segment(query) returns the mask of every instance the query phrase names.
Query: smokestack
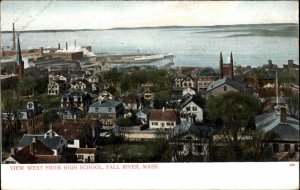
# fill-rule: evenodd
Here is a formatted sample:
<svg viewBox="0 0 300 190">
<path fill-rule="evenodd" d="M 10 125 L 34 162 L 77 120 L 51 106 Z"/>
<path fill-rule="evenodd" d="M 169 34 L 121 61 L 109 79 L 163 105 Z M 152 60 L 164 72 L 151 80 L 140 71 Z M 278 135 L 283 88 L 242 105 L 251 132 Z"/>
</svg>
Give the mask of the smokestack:
<svg viewBox="0 0 300 190">
<path fill-rule="evenodd" d="M 230 61 L 231 73 L 231 77 L 232 79 L 234 75 L 233 66 L 233 56 L 231 51 L 230 57 Z"/>
<path fill-rule="evenodd" d="M 43 52 L 43 47 L 40 47 L 40 55 L 43 56 L 44 55 Z"/>
<path fill-rule="evenodd" d="M 62 49 L 60 47 L 60 43 L 58 43 L 58 50 Z"/>
<path fill-rule="evenodd" d="M 74 45 L 76 49 L 76 40 L 74 40 Z"/>
<path fill-rule="evenodd" d="M 13 42 L 12 50 L 16 50 L 16 46 L 15 35 L 15 27 L 13 22 L 13 40 L 12 38 Z"/>
<path fill-rule="evenodd" d="M 282 123 L 286 123 L 287 121 L 287 115 L 286 108 L 285 107 L 281 107 L 280 110 L 280 122 Z"/>
<path fill-rule="evenodd" d="M 223 76 L 223 59 L 222 52 L 220 52 L 220 77 L 222 80 Z"/>
<path fill-rule="evenodd" d="M 66 50 L 68 50 L 68 43 L 66 41 Z"/>
</svg>

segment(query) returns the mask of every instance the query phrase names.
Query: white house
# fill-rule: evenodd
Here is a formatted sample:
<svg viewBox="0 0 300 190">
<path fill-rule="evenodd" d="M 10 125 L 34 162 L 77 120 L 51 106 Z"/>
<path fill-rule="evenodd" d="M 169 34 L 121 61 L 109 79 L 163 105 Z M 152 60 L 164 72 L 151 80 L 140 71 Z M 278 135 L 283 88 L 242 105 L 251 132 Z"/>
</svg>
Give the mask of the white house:
<svg viewBox="0 0 300 190">
<path fill-rule="evenodd" d="M 141 121 L 142 124 L 146 124 L 148 121 L 149 116 L 150 112 L 150 110 L 146 109 L 142 109 L 144 110 L 141 110 L 137 113 L 136 114 L 137 120 L 138 118 L 140 122 Z"/>
<path fill-rule="evenodd" d="M 193 118 L 195 122 L 196 121 L 199 122 L 203 121 L 203 109 L 199 106 L 193 101 L 193 97 L 188 97 L 181 105 L 180 109 L 181 117 L 184 118 Z"/>
<path fill-rule="evenodd" d="M 149 128 L 156 129 L 171 128 L 175 128 L 177 119 L 176 110 L 170 109 L 166 109 L 162 108 L 164 109 L 153 109 L 150 111 L 149 122 Z"/>
<path fill-rule="evenodd" d="M 94 163 L 95 161 L 96 148 L 78 148 L 76 151 L 77 160 L 78 162 L 89 163 Z"/>
</svg>

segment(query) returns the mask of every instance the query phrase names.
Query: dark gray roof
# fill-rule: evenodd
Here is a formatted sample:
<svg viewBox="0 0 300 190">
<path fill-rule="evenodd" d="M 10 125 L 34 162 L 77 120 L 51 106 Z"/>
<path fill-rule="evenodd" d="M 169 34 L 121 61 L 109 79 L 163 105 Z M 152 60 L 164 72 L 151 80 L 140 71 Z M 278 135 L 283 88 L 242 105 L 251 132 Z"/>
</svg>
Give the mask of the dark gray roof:
<svg viewBox="0 0 300 190">
<path fill-rule="evenodd" d="M 245 92 L 246 90 L 245 85 L 242 83 L 236 80 L 226 77 L 225 77 L 222 79 L 218 80 L 213 83 L 209 85 L 208 86 L 206 92 L 208 92 L 224 84 L 228 85 L 240 91 L 241 92 Z"/>
<path fill-rule="evenodd" d="M 62 139 L 64 139 L 60 136 L 47 137 L 45 139 L 43 134 L 41 135 L 25 134 L 22 138 L 19 144 L 18 143 L 18 147 L 25 147 L 33 142 L 34 137 L 35 138 L 40 141 L 46 146 L 51 149 L 56 149 L 58 148 L 60 144 Z"/>
<path fill-rule="evenodd" d="M 41 71 L 41 70 L 36 67 L 30 67 L 26 68 L 24 72 L 25 72 L 25 75 L 29 75 L 38 80 L 44 79 L 48 77 Z"/>
<path fill-rule="evenodd" d="M 121 104 L 123 103 L 117 101 L 111 100 L 103 100 L 105 101 L 100 102 L 102 101 L 99 101 L 91 105 L 91 107 L 116 107 Z"/>
<path fill-rule="evenodd" d="M 280 112 L 279 114 L 276 110 L 270 113 L 265 113 L 256 117 L 255 120 L 256 125 L 256 129 L 261 130 L 265 132 L 274 132 L 278 134 L 280 140 L 291 141 L 299 141 L 299 120 L 287 116 L 287 119 L 285 123 L 281 122 L 280 121 Z"/>
</svg>

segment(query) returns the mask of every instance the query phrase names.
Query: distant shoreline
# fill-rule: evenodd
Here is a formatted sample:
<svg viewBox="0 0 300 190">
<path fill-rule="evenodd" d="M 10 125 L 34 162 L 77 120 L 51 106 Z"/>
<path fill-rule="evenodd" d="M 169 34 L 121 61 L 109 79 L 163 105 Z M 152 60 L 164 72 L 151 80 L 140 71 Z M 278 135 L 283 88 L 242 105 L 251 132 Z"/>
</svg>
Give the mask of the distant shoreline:
<svg viewBox="0 0 300 190">
<path fill-rule="evenodd" d="M 37 30 L 33 30 L 17 31 L 20 33 L 43 33 L 62 32 L 68 32 L 87 31 L 92 31 L 111 30 L 129 30 L 148 29 L 170 29 L 174 28 L 178 29 L 183 28 L 219 28 L 234 27 L 238 27 L 257 26 L 268 26 L 272 25 L 279 26 L 289 26 L 287 25 L 297 26 L 300 24 L 296 23 L 270 23 L 268 24 L 244 24 L 228 25 L 224 25 L 204 26 L 175 26 L 177 25 L 171 26 L 163 26 L 143 27 L 121 27 L 106 29 L 57 29 Z M 12 33 L 12 31 L 1 31 L 1 33 Z"/>
</svg>

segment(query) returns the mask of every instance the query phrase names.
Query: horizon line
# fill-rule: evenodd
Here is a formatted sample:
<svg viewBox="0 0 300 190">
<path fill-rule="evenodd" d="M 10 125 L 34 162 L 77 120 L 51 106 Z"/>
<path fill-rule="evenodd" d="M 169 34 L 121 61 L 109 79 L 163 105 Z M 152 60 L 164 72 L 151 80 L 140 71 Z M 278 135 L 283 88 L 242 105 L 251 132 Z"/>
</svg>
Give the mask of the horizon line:
<svg viewBox="0 0 300 190">
<path fill-rule="evenodd" d="M 295 25 L 298 24 L 299 26 L 299 23 L 253 23 L 251 24 L 232 24 L 224 25 L 226 24 L 218 25 L 173 25 L 153 26 L 146 26 L 126 27 L 120 27 L 106 28 L 100 29 L 102 28 L 84 28 L 72 29 L 68 28 L 62 29 L 42 29 L 22 30 L 15 30 L 17 32 L 21 32 L 19 33 L 25 32 L 29 32 L 42 31 L 46 32 L 61 31 L 85 31 L 83 30 L 90 31 L 104 30 L 108 30 L 135 29 L 143 29 L 162 28 L 188 28 L 207 27 L 217 27 L 236 26 L 255 25 L 272 25 L 291 24 Z M 0 29 L 1 33 L 11 33 L 14 31 L 13 30 L 9 30 L 1 31 Z"/>
</svg>

